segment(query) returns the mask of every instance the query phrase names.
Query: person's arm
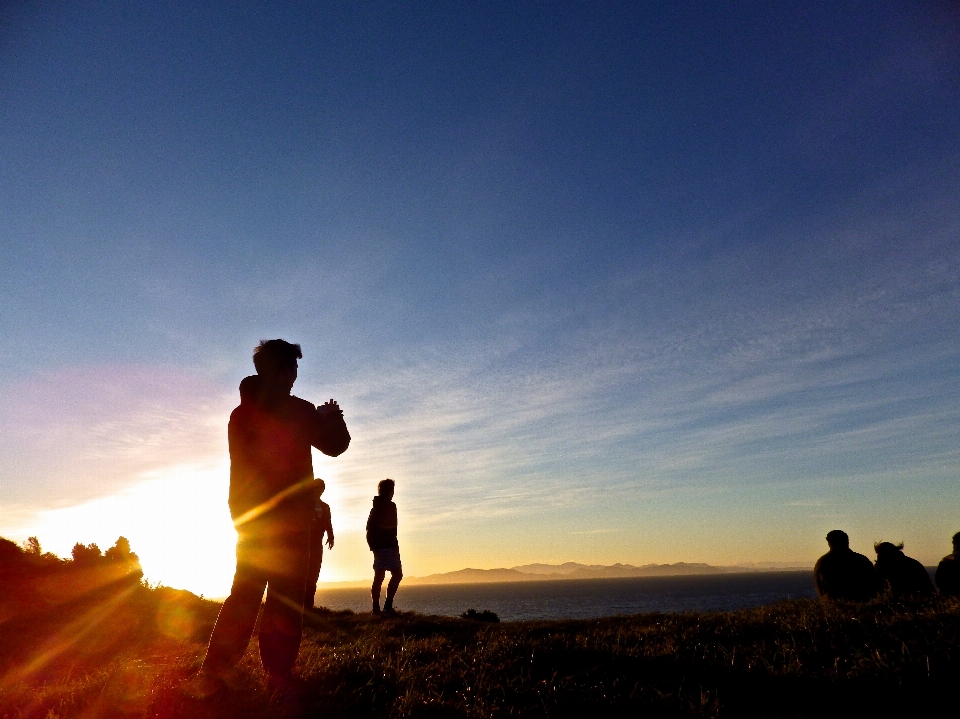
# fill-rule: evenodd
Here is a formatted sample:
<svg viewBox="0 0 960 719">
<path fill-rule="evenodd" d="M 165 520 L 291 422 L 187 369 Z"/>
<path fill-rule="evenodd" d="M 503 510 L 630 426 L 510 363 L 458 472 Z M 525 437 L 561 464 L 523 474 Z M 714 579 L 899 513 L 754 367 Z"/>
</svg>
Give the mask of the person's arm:
<svg viewBox="0 0 960 719">
<path fill-rule="evenodd" d="M 336 401 L 331 400 L 315 409 L 311 418 L 311 444 L 325 454 L 334 457 L 338 456 L 348 449 L 351 438 L 344 419 L 342 411 Z"/>
<path fill-rule="evenodd" d="M 328 549 L 332 549 L 334 545 L 334 534 L 332 524 L 332 518 L 329 506 L 325 504 L 325 525 L 324 529 L 327 535 L 327 545 Z"/>
<path fill-rule="evenodd" d="M 373 544 L 376 531 L 375 524 L 375 508 L 371 508 L 368 517 L 365 528 L 366 532 L 366 539 L 369 547 L 372 551 L 374 549 Z"/>
</svg>

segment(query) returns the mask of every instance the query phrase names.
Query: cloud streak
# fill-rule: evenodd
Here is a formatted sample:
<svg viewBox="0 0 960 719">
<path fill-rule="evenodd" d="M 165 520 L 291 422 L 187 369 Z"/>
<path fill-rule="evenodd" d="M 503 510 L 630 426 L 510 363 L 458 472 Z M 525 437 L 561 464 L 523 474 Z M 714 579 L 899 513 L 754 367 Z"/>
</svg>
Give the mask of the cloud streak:
<svg viewBox="0 0 960 719">
<path fill-rule="evenodd" d="M 411 352 L 403 359 L 370 367 L 336 388 L 350 411 L 356 440 L 339 473 L 359 507 L 375 477 L 407 477 L 417 488 L 407 509 L 412 523 L 430 525 L 541 513 L 557 506 L 595 506 L 598 496 L 608 503 L 694 491 L 705 498 L 731 487 L 888 476 L 903 471 L 938 473 L 960 466 L 960 453 L 953 440 L 960 422 L 950 389 L 960 363 L 960 351 L 950 335 L 959 329 L 960 303 L 953 279 L 960 255 L 942 242 L 947 230 L 890 277 L 882 273 L 883 262 L 840 287 L 827 280 L 809 284 L 802 299 L 785 308 L 764 295 L 712 312 L 709 308 L 678 317 L 678 328 L 654 324 L 612 339 L 612 332 L 624 315 L 577 330 L 544 362 L 526 351 L 520 330 L 481 347 L 449 345 Z"/>
<path fill-rule="evenodd" d="M 19 506 L 66 506 L 117 492 L 166 466 L 221 461 L 226 452 L 225 422 L 235 398 L 198 373 L 163 367 L 106 365 L 69 368 L 45 372 L 6 388 L 0 401 L 0 500 L 6 509 Z"/>
</svg>

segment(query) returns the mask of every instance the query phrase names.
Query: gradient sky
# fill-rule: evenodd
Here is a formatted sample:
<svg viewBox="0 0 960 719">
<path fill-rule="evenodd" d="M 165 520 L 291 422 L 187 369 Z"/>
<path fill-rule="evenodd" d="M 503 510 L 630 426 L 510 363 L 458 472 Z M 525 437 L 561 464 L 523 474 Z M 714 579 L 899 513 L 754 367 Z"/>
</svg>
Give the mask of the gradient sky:
<svg viewBox="0 0 960 719">
<path fill-rule="evenodd" d="M 65 555 L 75 541 L 110 543 L 128 535 L 152 580 L 221 595 L 230 583 L 232 540 L 226 505 L 226 422 L 258 339 L 280 337 L 303 344 L 298 394 L 315 402 L 338 398 L 355 439 L 345 456 L 315 462 L 326 481 L 339 544 L 325 559 L 324 579 L 362 578 L 371 571 L 361 529 L 378 479 L 395 477 L 406 574 L 536 562 L 811 562 L 823 551 L 826 531 L 843 527 L 864 554 L 876 540 L 906 541 L 906 552 L 930 564 L 947 552 L 960 519 L 960 21 L 952 2 L 631 3 L 4 2 L 0 13 L 0 533 L 19 540 L 36 533 L 45 547 Z"/>
</svg>

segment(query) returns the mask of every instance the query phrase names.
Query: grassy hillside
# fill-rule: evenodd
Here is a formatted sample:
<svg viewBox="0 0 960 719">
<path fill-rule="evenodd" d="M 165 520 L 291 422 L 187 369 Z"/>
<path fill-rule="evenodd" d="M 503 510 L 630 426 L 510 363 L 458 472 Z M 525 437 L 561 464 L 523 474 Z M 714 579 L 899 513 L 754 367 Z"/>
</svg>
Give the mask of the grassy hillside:
<svg viewBox="0 0 960 719">
<path fill-rule="evenodd" d="M 603 716 L 814 717 L 829 705 L 850 709 L 850 716 L 896 716 L 936 710 L 954 695 L 959 666 L 960 601 L 936 599 L 921 603 L 834 606 L 801 599 L 750 611 L 697 615 L 647 615 L 603 620 L 490 624 L 458 619 L 403 615 L 394 621 L 331 611 L 310 619 L 297 669 L 303 680 L 303 704 L 295 711 L 267 693 L 253 642 L 242 663 L 242 686 L 205 702 L 187 699 L 176 688 L 197 666 L 219 606 L 184 592 L 144 586 L 130 576 L 56 604 L 38 603 L 3 618 L 0 644 L 0 718 L 126 717 L 215 718 L 302 716 L 351 717 L 565 717 L 603 710 Z"/>
</svg>

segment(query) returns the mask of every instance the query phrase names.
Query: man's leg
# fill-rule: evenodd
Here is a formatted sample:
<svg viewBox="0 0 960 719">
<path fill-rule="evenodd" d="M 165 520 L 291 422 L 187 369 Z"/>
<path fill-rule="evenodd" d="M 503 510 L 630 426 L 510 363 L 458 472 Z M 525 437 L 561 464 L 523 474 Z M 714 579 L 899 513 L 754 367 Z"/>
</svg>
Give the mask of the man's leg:
<svg viewBox="0 0 960 719">
<path fill-rule="evenodd" d="M 402 570 L 391 570 L 391 578 L 388 584 L 387 589 L 386 600 L 384 606 L 384 611 L 392 611 L 393 607 L 393 601 L 402 578 Z"/>
<path fill-rule="evenodd" d="M 223 603 L 209 641 L 207 650 L 200 671 L 214 674 L 221 674 L 237 665 L 245 652 L 255 625 L 267 579 L 256 568 L 245 562 L 238 555 L 238 563 L 230 595 Z"/>
<path fill-rule="evenodd" d="M 371 589 L 372 605 L 373 614 L 380 614 L 380 598 L 382 583 L 385 577 L 385 570 L 375 569 L 374 572 L 374 577 Z"/>
<path fill-rule="evenodd" d="M 267 594 L 260 625 L 259 642 L 261 661 L 266 672 L 274 678 L 284 679 L 289 677 L 298 654 L 301 639 L 306 572 L 309 559 L 309 535 L 305 532 L 286 541 L 275 549 L 276 563 L 275 570 L 269 574 Z"/>
</svg>

